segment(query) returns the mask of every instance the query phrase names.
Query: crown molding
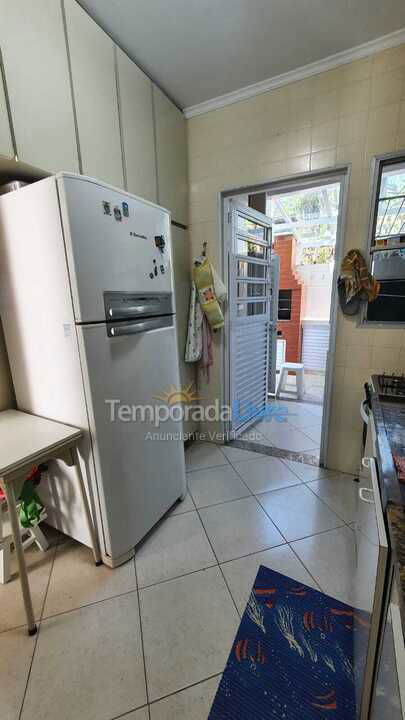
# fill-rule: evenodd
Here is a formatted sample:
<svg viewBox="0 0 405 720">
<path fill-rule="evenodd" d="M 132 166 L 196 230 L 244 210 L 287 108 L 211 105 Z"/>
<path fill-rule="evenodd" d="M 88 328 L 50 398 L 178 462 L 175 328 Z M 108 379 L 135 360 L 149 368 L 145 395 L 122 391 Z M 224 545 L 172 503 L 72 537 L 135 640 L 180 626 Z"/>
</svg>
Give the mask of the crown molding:
<svg viewBox="0 0 405 720">
<path fill-rule="evenodd" d="M 227 93 L 195 105 L 187 107 L 182 111 L 187 119 L 224 107 L 286 85 L 321 73 L 369 56 L 390 48 L 398 46 L 405 43 L 405 28 L 396 31 L 355 47 L 335 54 L 320 60 L 257 83 L 246 86 L 238 90 Z"/>
</svg>

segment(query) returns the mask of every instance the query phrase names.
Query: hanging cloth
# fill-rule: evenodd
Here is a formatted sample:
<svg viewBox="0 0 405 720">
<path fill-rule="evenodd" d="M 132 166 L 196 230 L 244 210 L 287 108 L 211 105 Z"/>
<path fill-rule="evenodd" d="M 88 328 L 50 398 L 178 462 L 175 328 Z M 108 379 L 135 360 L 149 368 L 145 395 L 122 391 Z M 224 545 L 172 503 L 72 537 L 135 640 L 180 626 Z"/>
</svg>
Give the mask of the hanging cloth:
<svg viewBox="0 0 405 720">
<path fill-rule="evenodd" d="M 380 283 L 369 273 L 367 264 L 361 252 L 357 249 L 352 249 L 344 256 L 341 266 L 341 271 L 340 280 L 344 280 L 346 303 L 349 303 L 355 296 L 360 295 L 360 299 L 364 299 L 370 302 L 374 301 L 378 296 L 380 288 Z"/>
<path fill-rule="evenodd" d="M 187 339 L 185 353 L 185 362 L 196 362 L 201 359 L 203 346 L 202 324 L 203 320 L 203 315 L 197 294 L 197 290 L 194 281 L 192 281 L 190 296 L 189 318 Z"/>
<path fill-rule="evenodd" d="M 210 379 L 210 369 L 213 364 L 212 341 L 212 332 L 207 317 L 203 314 L 202 327 L 202 353 L 199 365 L 199 368 L 205 372 L 207 383 Z"/>
<path fill-rule="evenodd" d="M 194 264 L 193 271 L 193 277 L 197 289 L 198 297 L 202 310 L 207 319 L 209 324 L 212 329 L 221 329 L 224 325 L 224 318 L 215 289 L 214 276 L 211 264 L 207 258 L 204 258 L 202 263 Z M 219 278 L 216 280 L 222 284 Z M 223 285 L 223 287 L 226 295 L 226 290 Z"/>
</svg>

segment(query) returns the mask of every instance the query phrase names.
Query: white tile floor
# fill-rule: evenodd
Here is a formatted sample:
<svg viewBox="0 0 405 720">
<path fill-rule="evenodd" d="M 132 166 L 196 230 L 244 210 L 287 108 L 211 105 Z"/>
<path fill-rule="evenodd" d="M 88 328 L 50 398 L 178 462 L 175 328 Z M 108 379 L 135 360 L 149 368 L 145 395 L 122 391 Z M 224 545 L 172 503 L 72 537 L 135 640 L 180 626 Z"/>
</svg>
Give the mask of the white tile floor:
<svg viewBox="0 0 405 720">
<path fill-rule="evenodd" d="M 113 571 L 105 567 L 95 568 L 88 550 L 64 538 L 45 555 L 33 549 L 28 554 L 36 614 L 41 624 L 36 638 L 26 637 L 17 579 L 0 588 L 0 720 L 32 719 L 57 720 L 205 720 L 259 564 L 263 564 L 350 603 L 354 564 L 354 535 L 350 525 L 355 519 L 356 486 L 351 476 L 336 474 L 316 467 L 211 444 L 196 444 L 186 452 L 189 492 L 184 502 L 176 506 L 138 549 L 134 560 Z"/>
<path fill-rule="evenodd" d="M 320 450 L 323 405 L 306 402 L 299 402 L 292 400 L 282 400 L 271 400 L 269 404 L 275 409 L 275 413 L 256 423 L 250 433 L 257 433 L 251 439 L 257 443 L 278 448 L 284 450 L 309 454 L 318 457 Z"/>
</svg>

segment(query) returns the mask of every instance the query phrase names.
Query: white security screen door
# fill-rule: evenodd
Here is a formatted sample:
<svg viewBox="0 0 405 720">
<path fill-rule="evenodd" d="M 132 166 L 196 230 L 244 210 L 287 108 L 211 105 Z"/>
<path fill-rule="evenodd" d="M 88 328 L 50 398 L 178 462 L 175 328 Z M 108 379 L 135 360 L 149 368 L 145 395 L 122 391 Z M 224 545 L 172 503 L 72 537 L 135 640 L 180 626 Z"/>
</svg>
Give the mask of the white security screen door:
<svg viewBox="0 0 405 720">
<path fill-rule="evenodd" d="M 266 216 L 248 207 L 238 206 L 230 199 L 228 216 L 229 226 L 228 244 L 229 258 L 229 328 L 230 332 L 229 353 L 229 396 L 232 409 L 232 418 L 229 429 L 232 435 L 252 424 L 265 410 L 268 392 L 269 352 L 269 334 L 271 291 L 270 264 L 271 248 L 271 220 Z"/>
</svg>

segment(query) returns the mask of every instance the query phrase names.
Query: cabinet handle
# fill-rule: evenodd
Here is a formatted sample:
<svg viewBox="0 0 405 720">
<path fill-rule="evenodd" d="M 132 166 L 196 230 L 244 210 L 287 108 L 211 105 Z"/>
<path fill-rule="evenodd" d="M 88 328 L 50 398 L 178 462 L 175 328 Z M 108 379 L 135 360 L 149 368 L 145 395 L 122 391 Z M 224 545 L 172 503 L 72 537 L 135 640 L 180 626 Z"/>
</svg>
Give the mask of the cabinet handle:
<svg viewBox="0 0 405 720">
<path fill-rule="evenodd" d="M 360 413 L 361 417 L 366 424 L 368 425 L 369 421 L 368 405 L 366 400 L 363 400 L 360 404 Z"/>
<path fill-rule="evenodd" d="M 374 493 L 372 489 L 362 487 L 360 488 L 359 489 L 359 496 L 362 501 L 369 504 L 375 504 L 374 499 Z M 371 494 L 370 495 L 369 497 L 367 497 L 367 493 Z"/>
</svg>

